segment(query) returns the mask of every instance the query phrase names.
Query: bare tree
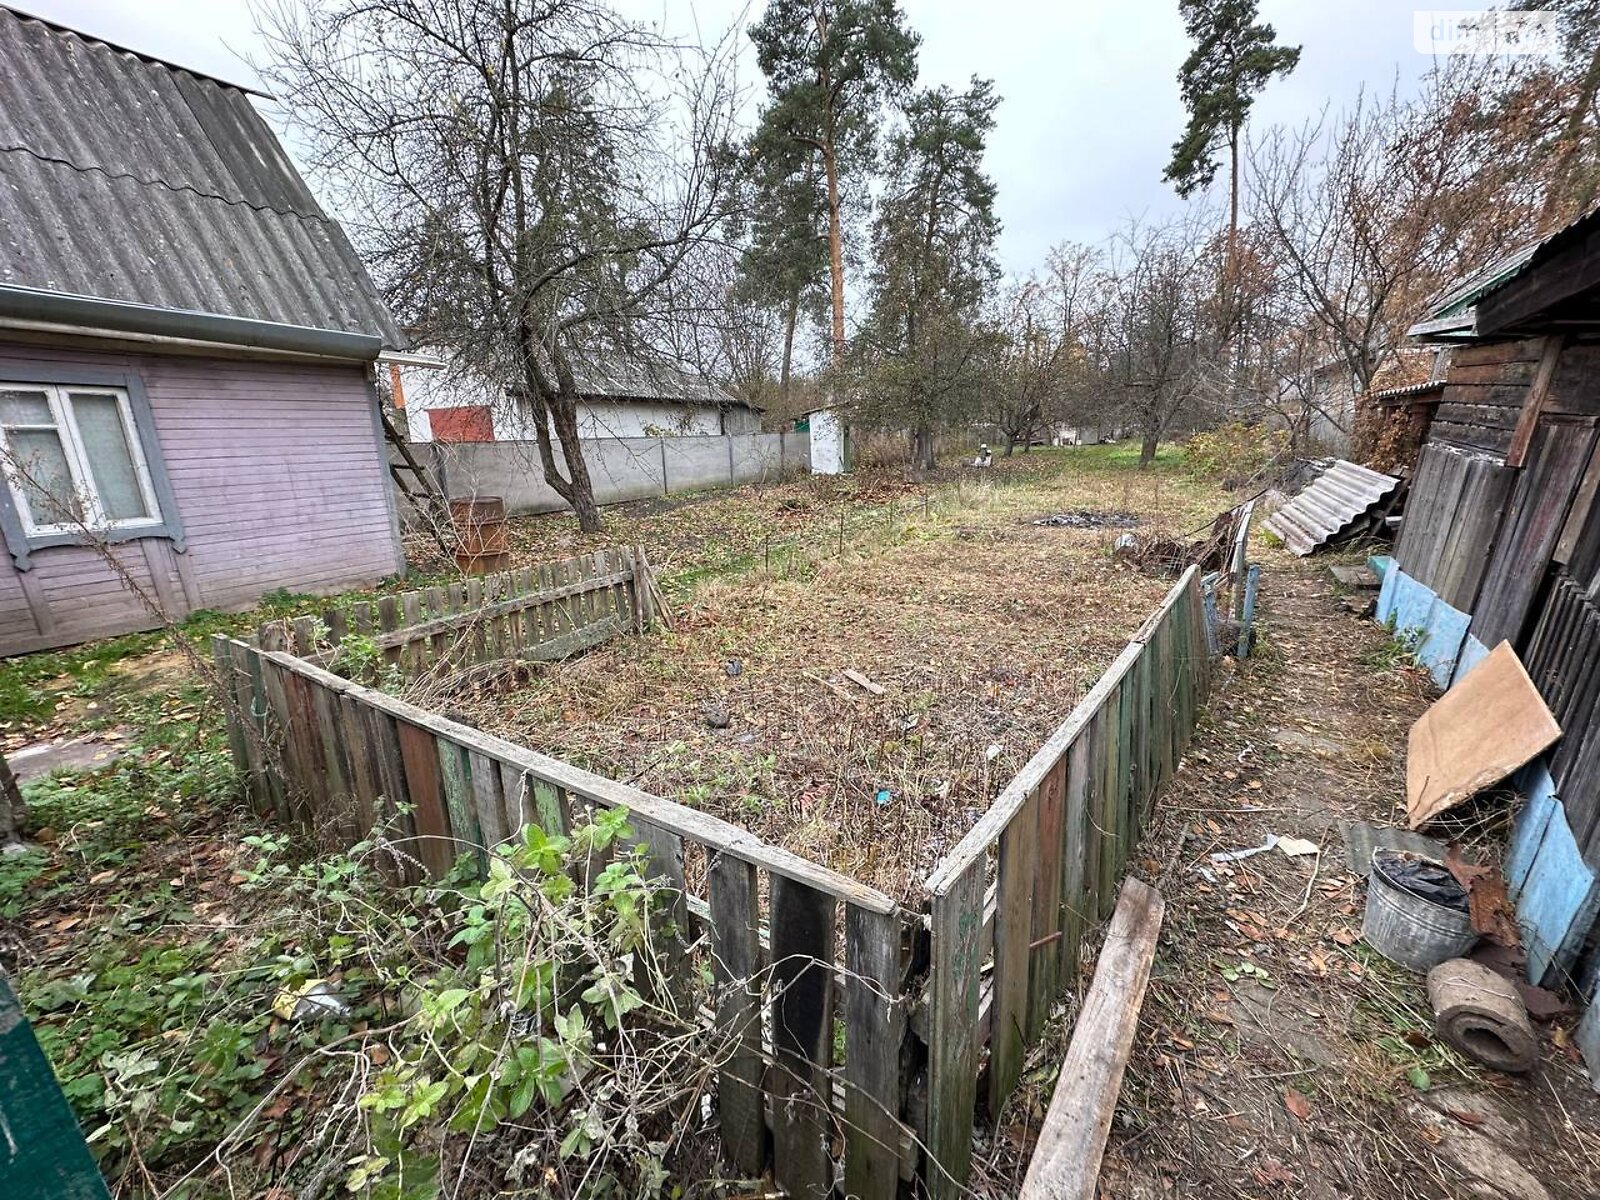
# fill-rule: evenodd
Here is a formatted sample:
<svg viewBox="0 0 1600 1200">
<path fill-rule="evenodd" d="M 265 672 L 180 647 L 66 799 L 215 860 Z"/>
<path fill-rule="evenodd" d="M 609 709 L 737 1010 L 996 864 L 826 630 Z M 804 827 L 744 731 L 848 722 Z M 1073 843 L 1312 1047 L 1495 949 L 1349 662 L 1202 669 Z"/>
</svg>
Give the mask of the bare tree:
<svg viewBox="0 0 1600 1200">
<path fill-rule="evenodd" d="M 595 352 L 639 353 L 642 326 L 669 301 L 671 283 L 699 246 L 715 236 L 733 201 L 735 91 L 730 43 L 706 49 L 673 44 L 623 19 L 601 0 L 337 0 L 325 7 L 288 0 L 263 20 L 275 62 L 262 70 L 293 115 L 313 170 L 337 191 L 397 314 L 421 342 L 451 351 L 529 410 L 545 480 L 573 509 L 585 532 L 601 524 L 580 442 L 574 363 Z"/>
<path fill-rule="evenodd" d="M 1094 324 L 1093 356 L 1105 391 L 1141 437 L 1141 468 L 1153 460 L 1159 446 L 1197 396 L 1198 368 L 1207 350 L 1204 304 L 1216 292 L 1213 248 L 1218 242 L 1204 210 L 1197 210 L 1184 219 L 1166 224 L 1131 223 L 1110 242 L 1103 314 Z"/>
<path fill-rule="evenodd" d="M 1269 254 L 1316 340 L 1345 365 L 1359 392 L 1369 391 L 1374 377 L 1392 358 L 1406 331 L 1449 284 L 1541 231 L 1547 165 L 1520 155 L 1511 129 L 1529 115 L 1513 118 L 1499 98 L 1506 78 L 1487 65 L 1471 63 L 1431 77 L 1423 94 L 1414 100 L 1363 94 L 1349 112 L 1324 117 L 1297 130 L 1274 128 L 1251 148 L 1249 178 L 1252 214 L 1267 238 Z"/>
</svg>

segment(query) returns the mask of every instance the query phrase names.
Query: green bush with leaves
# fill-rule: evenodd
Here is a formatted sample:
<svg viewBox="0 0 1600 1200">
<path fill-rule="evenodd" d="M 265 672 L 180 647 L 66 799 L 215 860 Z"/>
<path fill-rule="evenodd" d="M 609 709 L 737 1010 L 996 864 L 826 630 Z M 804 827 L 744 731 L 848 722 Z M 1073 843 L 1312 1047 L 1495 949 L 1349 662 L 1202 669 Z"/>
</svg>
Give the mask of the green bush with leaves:
<svg viewBox="0 0 1600 1200">
<path fill-rule="evenodd" d="M 1281 463 L 1289 445 L 1289 436 L 1286 430 L 1272 429 L 1260 423 L 1229 422 L 1214 429 L 1197 433 L 1190 437 L 1184 448 L 1184 460 L 1187 470 L 1193 475 L 1222 481 L 1225 485 L 1239 487 L 1264 479 L 1273 466 Z"/>
</svg>

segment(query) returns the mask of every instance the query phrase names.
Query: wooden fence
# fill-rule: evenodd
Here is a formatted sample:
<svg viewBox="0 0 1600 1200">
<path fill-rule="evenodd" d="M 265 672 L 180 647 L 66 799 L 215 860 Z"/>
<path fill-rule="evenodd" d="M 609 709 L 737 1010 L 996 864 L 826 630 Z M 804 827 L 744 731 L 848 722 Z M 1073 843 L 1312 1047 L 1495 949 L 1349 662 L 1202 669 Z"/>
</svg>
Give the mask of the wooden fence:
<svg viewBox="0 0 1600 1200">
<path fill-rule="evenodd" d="M 757 1174 L 770 1160 L 790 1195 L 825 1197 L 833 1186 L 832 1135 L 841 1137 L 847 1189 L 859 1197 L 891 1199 L 913 1168 L 900 1069 L 909 932 L 906 914 L 891 897 L 759 839 L 737 826 L 437 716 L 288 654 L 218 637 L 214 652 L 229 681 L 232 744 L 258 808 L 314 825 L 349 844 L 388 815 L 390 838 L 411 855 L 399 868 L 404 879 L 443 874 L 462 852 L 482 854 L 531 822 L 562 833 L 584 806 L 625 807 L 655 876 L 682 907 L 683 925 L 704 931 L 680 965 L 689 984 L 708 960 L 717 983 L 715 1024 L 737 1043 L 718 1080 L 721 1135 L 730 1161 Z M 703 895 L 690 891 L 687 878 L 705 879 Z M 842 1045 L 835 1045 L 835 1019 L 843 1029 Z"/>
<path fill-rule="evenodd" d="M 464 851 L 480 856 L 531 822 L 563 833 L 585 806 L 625 808 L 657 875 L 697 936 L 678 961 L 688 983 L 708 964 L 716 985 L 711 1018 L 734 1043 L 717 1081 L 720 1132 L 729 1162 L 752 1175 L 771 1165 L 779 1185 L 792 1197 L 828 1197 L 837 1183 L 833 1147 L 840 1148 L 844 1194 L 867 1200 L 890 1200 L 919 1176 L 934 1197 L 956 1195 L 967 1176 L 982 1054 L 989 1045 L 988 1108 L 993 1114 L 1018 1080 L 1024 1048 L 1037 1037 L 1060 990 L 1075 979 L 1083 933 L 1109 912 L 1133 842 L 1188 741 L 1207 681 L 1206 622 L 1196 568 L 1190 567 L 1098 683 L 927 880 L 932 912 L 913 912 L 879 891 L 766 842 L 737 826 L 435 715 L 283 651 L 218 636 L 214 651 L 226 685 L 233 750 L 256 806 L 349 844 L 387 819 L 387 836 L 409 852 L 395 872 L 409 881 L 444 873 Z"/>
<path fill-rule="evenodd" d="M 1190 738 L 1208 682 L 1207 636 L 1197 567 L 1191 566 L 1095 686 L 1004 790 L 965 838 L 940 862 L 926 883 L 932 899 L 928 1009 L 927 1189 L 933 1198 L 960 1195 L 968 1175 L 982 1054 L 988 1044 L 987 1108 L 994 1116 L 1019 1079 L 1026 1048 L 1038 1038 L 1059 992 L 1075 980 L 1083 932 L 1109 914 L 1125 864 L 1162 784 L 1171 776 Z"/>
<path fill-rule="evenodd" d="M 256 646 L 287 651 L 318 665 L 338 667 L 357 637 L 408 681 L 429 673 L 440 676 L 482 663 L 508 659 L 560 659 L 623 632 L 648 630 L 657 619 L 659 591 L 642 548 L 615 548 L 509 572 L 387 596 L 262 625 L 253 638 Z"/>
</svg>

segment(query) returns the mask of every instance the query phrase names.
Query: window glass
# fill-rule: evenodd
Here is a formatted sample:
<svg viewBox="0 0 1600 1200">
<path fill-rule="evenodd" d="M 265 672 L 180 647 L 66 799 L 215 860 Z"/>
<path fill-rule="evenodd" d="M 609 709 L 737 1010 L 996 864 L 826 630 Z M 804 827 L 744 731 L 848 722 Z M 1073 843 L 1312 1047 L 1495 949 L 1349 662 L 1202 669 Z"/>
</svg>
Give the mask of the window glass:
<svg viewBox="0 0 1600 1200">
<path fill-rule="evenodd" d="M 11 461 L 8 465 L 14 473 L 35 525 L 52 525 L 68 523 L 73 519 L 76 504 L 71 473 L 59 435 L 51 430 L 13 430 L 6 435 Z"/>
<path fill-rule="evenodd" d="M 39 391 L 0 390 L 0 425 L 54 425 L 55 421 L 51 412 L 47 394 Z"/>
<path fill-rule="evenodd" d="M 105 516 L 114 521 L 144 519 L 150 516 L 131 448 L 129 444 L 118 398 L 113 395 L 71 394 L 73 413 L 87 462 L 93 477 L 94 490 Z"/>
</svg>

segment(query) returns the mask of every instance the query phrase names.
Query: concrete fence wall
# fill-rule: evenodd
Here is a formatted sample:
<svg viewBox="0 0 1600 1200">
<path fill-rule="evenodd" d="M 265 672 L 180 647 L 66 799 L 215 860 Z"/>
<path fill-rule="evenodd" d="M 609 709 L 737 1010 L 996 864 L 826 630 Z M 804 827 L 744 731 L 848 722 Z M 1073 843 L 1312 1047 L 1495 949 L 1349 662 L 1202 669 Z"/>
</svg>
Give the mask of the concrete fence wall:
<svg viewBox="0 0 1600 1200">
<path fill-rule="evenodd" d="M 584 439 L 583 450 L 598 502 L 602 505 L 709 488 L 768 481 L 811 467 L 809 437 L 804 433 L 785 432 L 706 436 Z M 502 496 L 511 515 L 558 511 L 568 506 L 545 482 L 535 441 L 467 443 L 411 443 L 411 453 L 432 472 L 448 497 Z"/>
</svg>

